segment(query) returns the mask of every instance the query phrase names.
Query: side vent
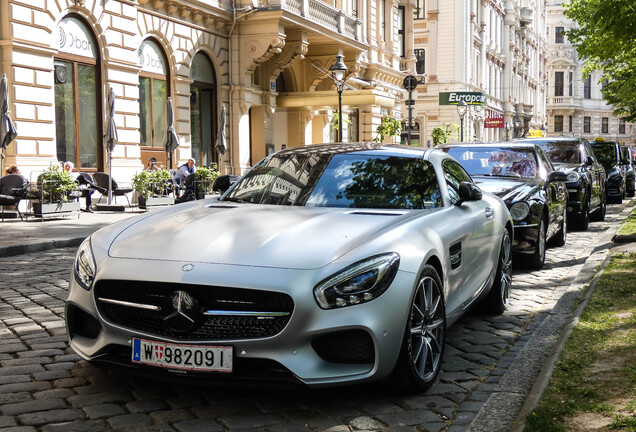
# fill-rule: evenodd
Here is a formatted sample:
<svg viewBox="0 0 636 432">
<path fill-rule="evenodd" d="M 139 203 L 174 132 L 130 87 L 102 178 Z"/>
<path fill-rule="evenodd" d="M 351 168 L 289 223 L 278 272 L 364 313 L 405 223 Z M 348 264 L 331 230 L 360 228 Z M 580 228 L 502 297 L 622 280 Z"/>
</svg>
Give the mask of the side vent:
<svg viewBox="0 0 636 432">
<path fill-rule="evenodd" d="M 460 267 L 461 265 L 462 252 L 461 249 L 461 242 L 452 245 L 449 250 L 451 267 L 454 270 Z"/>
</svg>

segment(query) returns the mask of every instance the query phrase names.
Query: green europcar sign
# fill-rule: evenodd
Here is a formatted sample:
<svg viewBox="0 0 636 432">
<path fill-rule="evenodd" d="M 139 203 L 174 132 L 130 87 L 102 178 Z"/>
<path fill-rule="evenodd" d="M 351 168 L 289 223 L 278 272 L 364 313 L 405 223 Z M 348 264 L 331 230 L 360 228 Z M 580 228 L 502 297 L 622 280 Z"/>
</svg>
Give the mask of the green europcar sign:
<svg viewBox="0 0 636 432">
<path fill-rule="evenodd" d="M 487 105 L 487 94 L 479 92 L 439 92 L 439 105 L 456 105 L 462 100 L 468 105 Z"/>
</svg>

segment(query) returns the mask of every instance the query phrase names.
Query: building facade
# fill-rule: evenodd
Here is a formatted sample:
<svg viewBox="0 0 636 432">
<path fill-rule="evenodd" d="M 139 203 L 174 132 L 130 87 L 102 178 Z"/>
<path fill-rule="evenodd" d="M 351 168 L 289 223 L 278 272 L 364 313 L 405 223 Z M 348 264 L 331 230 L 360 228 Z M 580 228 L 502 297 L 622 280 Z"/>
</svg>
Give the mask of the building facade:
<svg viewBox="0 0 636 432">
<path fill-rule="evenodd" d="M 564 15 L 564 8 L 561 1 L 550 0 L 547 6 L 547 38 L 548 60 L 547 65 L 548 87 L 548 98 L 547 109 L 548 125 L 547 132 L 548 136 L 570 136 L 581 137 L 591 140 L 598 138 L 618 141 L 624 144 L 635 145 L 634 124 L 613 115 L 613 107 L 605 103 L 601 94 L 602 80 L 600 71 L 595 71 L 585 78 L 582 71 L 583 63 L 578 57 L 577 52 L 564 34 L 576 24 Z"/>
<path fill-rule="evenodd" d="M 80 172 L 112 171 L 113 178 L 126 183 L 154 157 L 164 166 L 175 168 L 191 157 L 204 167 L 217 162 L 222 172 L 240 174 L 267 154 L 283 148 L 338 139 L 334 123 L 339 104 L 336 82 L 328 71 L 340 53 L 349 69 L 342 97 L 345 141 L 371 140 L 384 115 L 400 116 L 401 84 L 407 64 L 399 53 L 405 24 L 398 21 L 399 5 L 390 0 L 279 1 L 221 0 L 36 0 L 29 2 L 6 0 L 0 3 L 0 74 L 5 73 L 9 81 L 9 109 L 19 131 L 16 139 L 5 151 L 5 165 L 17 164 L 30 179 L 52 164 L 70 160 Z M 103 140 L 108 110 L 106 97 L 113 88 L 118 141 L 110 156 Z M 164 148 L 164 138 L 171 120 L 179 140 L 179 147 L 168 156 Z M 221 127 L 225 131 L 227 151 L 221 155 L 214 149 Z M 168 100 L 173 105 L 174 119 L 167 119 Z"/>
<path fill-rule="evenodd" d="M 546 58 L 545 35 L 546 14 L 543 1 L 527 0 L 415 0 L 414 17 L 414 56 L 416 60 L 415 72 L 423 83 L 415 89 L 412 136 L 418 136 L 418 144 L 430 146 L 433 128 L 454 123 L 463 126 L 463 141 L 494 141 L 510 139 L 528 134 L 530 130 L 542 130 L 546 124 L 545 109 L 546 92 L 545 67 Z M 465 100 L 468 106 L 462 123 L 456 106 L 460 100 Z"/>
</svg>

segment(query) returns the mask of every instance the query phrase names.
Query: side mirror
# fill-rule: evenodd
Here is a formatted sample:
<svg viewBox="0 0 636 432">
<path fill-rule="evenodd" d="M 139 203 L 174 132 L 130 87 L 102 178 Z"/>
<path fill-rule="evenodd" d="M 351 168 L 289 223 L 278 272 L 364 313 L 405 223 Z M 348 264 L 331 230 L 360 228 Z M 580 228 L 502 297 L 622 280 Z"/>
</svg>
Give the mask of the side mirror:
<svg viewBox="0 0 636 432">
<path fill-rule="evenodd" d="M 212 189 L 215 191 L 219 191 L 222 194 L 226 192 L 239 178 L 238 176 L 234 175 L 221 175 L 214 181 Z"/>
<path fill-rule="evenodd" d="M 548 182 L 567 182 L 568 178 L 568 174 L 561 171 L 553 171 L 549 173 L 548 178 Z"/>
<path fill-rule="evenodd" d="M 463 202 L 472 201 L 478 201 L 482 199 L 482 193 L 478 186 L 472 183 L 468 182 L 461 182 L 459 185 L 459 200 L 455 205 L 460 206 Z"/>
</svg>

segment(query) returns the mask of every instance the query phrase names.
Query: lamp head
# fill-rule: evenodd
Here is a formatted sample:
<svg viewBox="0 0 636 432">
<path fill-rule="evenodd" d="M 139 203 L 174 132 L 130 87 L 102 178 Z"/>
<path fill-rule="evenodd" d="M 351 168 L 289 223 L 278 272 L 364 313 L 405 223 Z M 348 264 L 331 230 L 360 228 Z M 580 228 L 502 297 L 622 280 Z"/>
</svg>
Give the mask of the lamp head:
<svg viewBox="0 0 636 432">
<path fill-rule="evenodd" d="M 520 120 L 519 116 L 516 116 L 513 121 L 514 123 L 515 128 L 519 128 L 521 125 L 521 118 Z"/>
<path fill-rule="evenodd" d="M 341 54 L 337 54 L 339 55 L 336 55 L 336 59 L 335 63 L 331 66 L 330 71 L 333 73 L 337 80 L 342 81 L 343 81 L 348 69 L 347 67 L 342 60 L 343 56 Z"/>
<path fill-rule="evenodd" d="M 461 100 L 457 105 L 457 111 L 460 118 L 461 119 L 463 119 L 467 109 L 467 105 L 465 101 L 463 100 Z"/>
</svg>

